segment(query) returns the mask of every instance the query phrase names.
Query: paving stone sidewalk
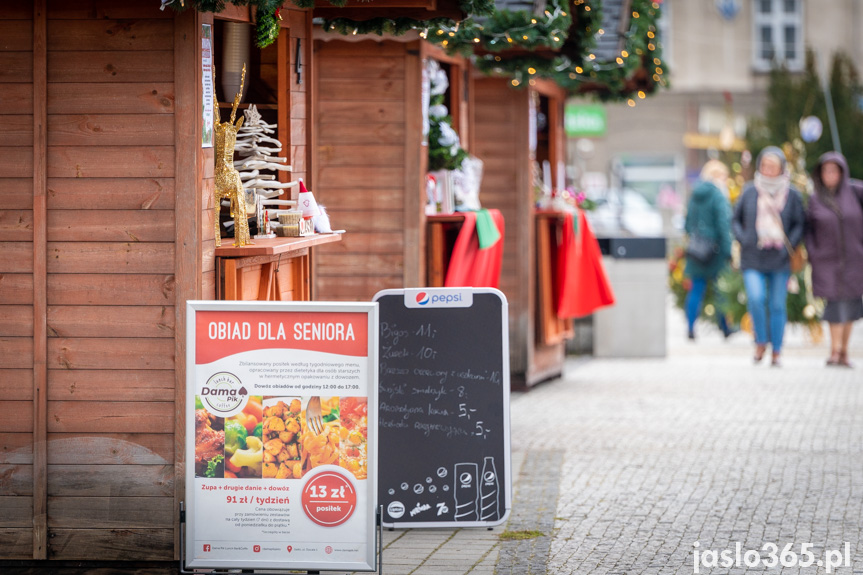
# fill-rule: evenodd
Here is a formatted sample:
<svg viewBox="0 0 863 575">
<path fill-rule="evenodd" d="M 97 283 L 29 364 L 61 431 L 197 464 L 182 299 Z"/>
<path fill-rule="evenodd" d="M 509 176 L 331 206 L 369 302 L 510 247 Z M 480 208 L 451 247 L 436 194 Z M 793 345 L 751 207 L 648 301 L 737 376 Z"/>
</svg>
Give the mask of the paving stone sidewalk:
<svg viewBox="0 0 863 575">
<path fill-rule="evenodd" d="M 826 342 L 813 343 L 804 331 L 789 329 L 782 369 L 751 363 L 751 338 L 742 333 L 725 342 L 717 332 L 701 325 L 696 343 L 685 341 L 681 319 L 675 310 L 669 312 L 669 356 L 663 359 L 571 360 L 563 378 L 511 396 L 514 502 L 508 525 L 493 529 L 416 529 L 385 532 L 383 572 L 387 575 L 599 574 L 695 574 L 694 556 L 727 549 L 758 550 L 767 561 L 770 543 L 777 545 L 777 557 L 788 542 L 799 555 L 803 543 L 812 543 L 813 560 L 824 560 L 827 551 L 850 549 L 850 567 L 839 567 L 834 574 L 863 573 L 863 329 L 858 325 L 852 340 L 857 369 L 825 368 Z M 793 566 L 712 568 L 700 564 L 698 573 L 826 574 L 826 566 L 801 567 L 796 562 Z M 524 541 L 500 541 L 503 530 L 537 530 L 544 535 Z"/>
</svg>

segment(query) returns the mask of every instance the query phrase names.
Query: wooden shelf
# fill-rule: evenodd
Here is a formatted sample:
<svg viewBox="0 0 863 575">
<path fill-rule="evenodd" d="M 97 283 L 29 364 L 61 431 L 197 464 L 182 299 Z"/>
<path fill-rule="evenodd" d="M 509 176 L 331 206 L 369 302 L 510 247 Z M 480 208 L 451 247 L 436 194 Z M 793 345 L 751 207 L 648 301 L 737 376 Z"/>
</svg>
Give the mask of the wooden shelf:
<svg viewBox="0 0 863 575">
<path fill-rule="evenodd" d="M 431 221 L 447 223 L 453 223 L 460 222 L 464 221 L 464 215 L 459 213 L 454 213 L 452 214 L 438 214 L 428 215 L 427 219 Z"/>
<path fill-rule="evenodd" d="M 278 104 L 273 104 L 259 103 L 251 102 L 255 105 L 257 109 L 262 110 L 278 110 Z M 219 102 L 219 109 L 232 109 L 233 105 L 231 102 Z M 249 108 L 250 104 L 248 103 L 242 103 L 238 105 L 238 109 L 245 109 Z"/>
<path fill-rule="evenodd" d="M 254 245 L 239 247 L 233 247 L 231 238 L 222 238 L 222 246 L 215 249 L 215 256 L 227 258 L 247 257 L 286 254 L 296 251 L 300 251 L 313 246 L 340 241 L 342 234 L 315 234 L 311 236 L 299 237 L 283 237 L 259 239 L 253 239 Z"/>
<path fill-rule="evenodd" d="M 227 237 L 222 240 L 225 245 L 215 249 L 217 276 L 217 299 L 228 300 L 289 301 L 307 301 L 311 299 L 311 246 L 340 241 L 341 234 L 316 234 L 311 236 L 286 238 L 282 237 L 253 240 L 255 245 L 234 248 Z"/>
</svg>

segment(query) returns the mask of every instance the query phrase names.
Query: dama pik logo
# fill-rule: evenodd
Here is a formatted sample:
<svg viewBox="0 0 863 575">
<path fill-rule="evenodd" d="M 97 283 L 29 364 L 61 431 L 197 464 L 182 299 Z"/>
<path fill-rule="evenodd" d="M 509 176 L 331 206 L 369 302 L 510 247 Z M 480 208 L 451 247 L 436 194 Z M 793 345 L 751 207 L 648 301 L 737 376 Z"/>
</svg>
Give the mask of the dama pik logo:
<svg viewBox="0 0 863 575">
<path fill-rule="evenodd" d="M 429 300 L 429 295 L 425 292 L 419 292 L 416 296 L 416 302 L 420 305 L 424 305 L 428 304 Z"/>
<path fill-rule="evenodd" d="M 209 412 L 222 417 L 227 417 L 238 411 L 244 406 L 247 400 L 248 393 L 239 378 L 234 374 L 227 372 L 219 372 L 209 377 L 206 383 L 201 387 L 198 395 Z"/>
</svg>

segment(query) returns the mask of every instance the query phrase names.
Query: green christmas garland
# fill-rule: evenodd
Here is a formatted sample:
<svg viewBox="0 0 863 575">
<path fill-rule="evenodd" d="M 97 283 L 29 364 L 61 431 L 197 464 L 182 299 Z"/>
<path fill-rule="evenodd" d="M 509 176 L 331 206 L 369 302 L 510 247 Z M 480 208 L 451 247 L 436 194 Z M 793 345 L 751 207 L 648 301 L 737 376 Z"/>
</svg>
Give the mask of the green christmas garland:
<svg viewBox="0 0 863 575">
<path fill-rule="evenodd" d="M 495 52 L 518 48 L 533 50 L 542 48 L 559 49 L 563 46 L 573 21 L 573 17 L 569 10 L 569 0 L 550 0 L 542 14 L 538 15 L 527 11 L 493 10 L 488 18 L 481 19 L 470 17 L 460 23 L 424 27 L 422 34 L 429 42 L 440 45 L 452 53 L 471 54 L 478 49 Z"/>
<path fill-rule="evenodd" d="M 616 32 L 602 30 L 602 2 L 597 0 L 550 0 L 541 16 L 524 11 L 495 10 L 484 21 L 472 16 L 459 23 L 446 19 L 425 21 L 379 18 L 363 22 L 344 19 L 326 20 L 322 29 L 342 34 L 387 34 L 400 35 L 414 29 L 420 30 L 422 37 L 450 52 L 470 56 L 479 70 L 486 74 L 509 77 L 513 86 L 523 87 L 540 78 L 550 79 L 574 94 L 589 92 L 604 100 L 627 99 L 630 106 L 667 83 L 655 26 L 660 16 L 660 3 L 653 0 L 632 0 L 629 28 L 624 35 L 623 49 L 612 61 L 600 61 L 591 52 L 599 35 Z M 528 50 L 523 54 L 506 53 L 512 49 Z"/>
<path fill-rule="evenodd" d="M 445 18 L 438 18 L 422 21 L 407 17 L 387 18 L 380 17 L 361 21 L 344 18 L 339 18 L 323 21 L 322 29 L 328 32 L 337 33 L 341 35 L 363 35 L 368 34 L 401 36 L 410 31 L 430 27 L 439 27 L 452 24 L 452 20 Z"/>
<path fill-rule="evenodd" d="M 548 78 L 572 93 L 590 92 L 602 100 L 628 99 L 631 106 L 635 104 L 635 100 L 644 98 L 659 86 L 666 86 L 665 71 L 662 67 L 661 49 L 656 36 L 656 22 L 659 17 L 659 4 L 648 0 L 632 0 L 630 27 L 625 35 L 624 47 L 613 61 L 600 61 L 590 51 L 596 44 L 591 41 L 600 30 L 597 26 L 601 19 L 598 7 L 582 14 L 582 19 L 575 18 L 577 22 L 591 22 L 585 28 L 585 33 L 594 32 L 591 36 L 584 35 L 577 44 L 578 49 L 547 56 L 541 53 L 524 54 L 507 57 L 495 54 L 487 54 L 474 58 L 477 68 L 487 74 L 503 75 L 511 78 L 513 86 L 520 87 L 527 85 L 536 78 Z M 581 9 L 589 8 L 586 2 L 580 5 Z M 594 20 L 586 20 L 589 13 Z"/>
<path fill-rule="evenodd" d="M 430 120 L 428 139 L 429 143 L 429 148 L 428 171 L 447 170 L 456 170 L 460 169 L 463 163 L 469 156 L 466 150 L 458 146 L 455 154 L 453 155 L 450 148 L 443 146 L 439 143 L 442 135 L 441 123 L 444 123 L 452 128 L 452 119 L 449 115 L 444 117 L 432 118 Z M 443 96 L 440 96 L 440 102 L 443 103 Z"/>
<path fill-rule="evenodd" d="M 256 8 L 256 22 L 255 43 L 260 48 L 264 48 L 274 42 L 279 35 L 280 27 L 278 23 L 280 17 L 278 12 L 284 0 L 230 0 L 231 4 L 238 6 L 250 6 Z M 179 11 L 191 6 L 200 12 L 212 12 L 217 13 L 223 11 L 227 4 L 226 0 L 175 0 L 166 4 Z"/>
<path fill-rule="evenodd" d="M 424 30 L 432 28 L 451 27 L 459 26 L 451 18 L 435 18 L 427 20 L 420 20 L 404 17 L 387 18 L 379 17 L 361 21 L 345 18 L 325 19 L 322 26 L 323 30 L 344 35 L 368 34 L 400 36 L 412 30 Z M 494 0 L 460 0 L 459 5 L 462 12 L 471 15 L 490 15 L 494 10 Z M 293 0 L 297 2 L 306 2 L 311 1 L 312 6 L 315 0 Z"/>
<path fill-rule="evenodd" d="M 572 67 L 553 76 L 554 80 L 563 87 L 574 93 L 588 90 L 602 100 L 626 98 L 633 105 L 636 97 L 641 98 L 654 91 L 657 86 L 667 86 L 656 25 L 660 15 L 660 4 L 653 0 L 632 0 L 630 25 L 624 36 L 624 47 L 614 60 L 601 62 L 592 54 L 588 54 L 581 64 Z"/>
<path fill-rule="evenodd" d="M 476 0 L 472 2 L 460 2 L 460 9 L 470 15 L 465 20 L 458 22 L 445 18 L 422 20 L 407 18 L 378 18 L 362 21 L 339 18 L 324 21 L 322 29 L 344 35 L 360 34 L 401 35 L 411 30 L 420 30 L 422 36 L 432 43 L 441 45 L 451 53 L 471 54 L 478 47 L 495 52 L 515 47 L 533 49 L 543 47 L 560 48 L 567 37 L 572 21 L 572 15 L 567 12 L 568 0 L 550 0 L 544 14 L 537 16 L 525 11 L 494 10 L 494 3 L 489 0 Z"/>
<path fill-rule="evenodd" d="M 429 125 L 428 142 L 428 171 L 432 172 L 440 170 L 458 170 L 469 156 L 468 152 L 461 147 L 459 135 L 453 127 L 453 121 L 451 115 L 436 115 L 435 112 L 446 111 L 445 103 L 448 80 L 446 86 L 439 85 L 436 81 L 440 74 L 446 75 L 439 68 L 436 62 L 431 62 L 429 65 L 435 67 L 429 71 L 430 77 Z M 447 132 L 446 137 L 443 131 Z"/>
<path fill-rule="evenodd" d="M 494 9 L 493 0 L 460 0 L 460 9 L 470 16 L 460 23 L 447 18 L 420 20 L 409 18 L 375 18 L 363 21 L 340 18 L 324 21 L 323 29 L 344 35 L 371 34 L 400 36 L 411 30 L 420 30 L 422 37 L 452 53 L 471 55 L 478 69 L 485 73 L 508 76 L 515 87 L 527 85 L 537 78 L 549 78 L 573 94 L 590 92 L 602 100 L 627 99 L 631 106 L 658 87 L 667 85 L 656 28 L 661 0 L 632 0 L 630 26 L 624 37 L 624 47 L 613 61 L 599 61 L 591 51 L 598 35 L 615 32 L 601 29 L 602 5 L 600 0 L 549 0 L 542 14 Z M 274 42 L 279 33 L 278 10 L 284 0 L 187 0 L 183 6 L 176 0 L 168 4 L 177 9 L 191 5 L 200 11 L 222 11 L 228 1 L 236 5 L 247 5 L 256 7 L 256 44 L 262 48 Z M 298 7 L 314 7 L 314 0 L 292 0 Z M 505 54 L 510 49 L 528 50 L 528 54 Z M 329 0 L 332 5 L 343 6 L 347 0 Z M 542 50 L 554 50 L 546 55 Z M 481 20 L 476 16 L 488 16 Z"/>
<path fill-rule="evenodd" d="M 260 48 L 264 48 L 275 41 L 279 33 L 279 10 L 284 0 L 173 0 L 165 4 L 177 10 L 193 7 L 200 12 L 220 12 L 224 10 L 228 1 L 235 6 L 250 6 L 256 8 L 256 45 Z M 360 22 L 344 19 L 337 19 L 325 24 L 324 29 L 334 29 L 343 34 L 370 33 L 401 35 L 409 30 L 453 23 L 450 19 L 442 18 L 425 21 L 420 21 L 408 18 L 376 18 L 371 20 Z M 493 0 L 460 0 L 460 9 L 467 14 L 485 15 L 491 13 L 494 5 Z M 316 0 L 291 0 L 299 8 L 313 8 Z M 347 0 L 329 0 L 330 4 L 337 7 L 345 7 Z"/>
</svg>

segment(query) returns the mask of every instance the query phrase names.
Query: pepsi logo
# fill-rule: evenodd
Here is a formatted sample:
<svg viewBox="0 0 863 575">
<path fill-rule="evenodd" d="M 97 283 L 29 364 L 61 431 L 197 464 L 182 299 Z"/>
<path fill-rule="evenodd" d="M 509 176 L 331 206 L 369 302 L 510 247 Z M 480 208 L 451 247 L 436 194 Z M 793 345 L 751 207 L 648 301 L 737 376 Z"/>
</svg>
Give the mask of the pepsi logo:
<svg viewBox="0 0 863 575">
<path fill-rule="evenodd" d="M 429 301 L 429 297 L 427 293 L 425 292 L 419 292 L 416 296 L 416 302 L 421 305 L 426 305 Z"/>
<path fill-rule="evenodd" d="M 397 501 L 393 501 L 388 504 L 387 511 L 390 516 L 397 519 L 403 516 L 405 512 L 405 506 L 401 502 Z"/>
</svg>

